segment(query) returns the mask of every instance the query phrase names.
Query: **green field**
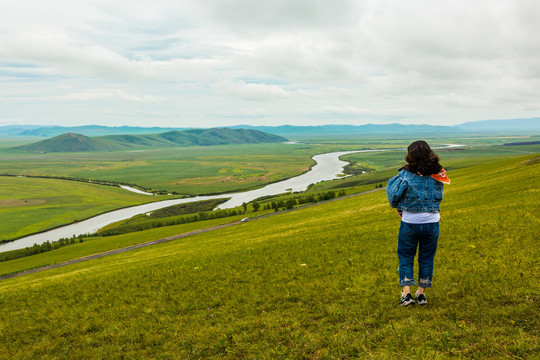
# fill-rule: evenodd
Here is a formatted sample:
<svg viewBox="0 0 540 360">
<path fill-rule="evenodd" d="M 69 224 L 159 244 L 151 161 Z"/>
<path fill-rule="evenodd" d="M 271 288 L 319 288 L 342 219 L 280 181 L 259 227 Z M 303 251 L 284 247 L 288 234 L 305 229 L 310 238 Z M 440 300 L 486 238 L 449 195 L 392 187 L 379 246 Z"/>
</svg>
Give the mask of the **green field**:
<svg viewBox="0 0 540 360">
<path fill-rule="evenodd" d="M 104 258 L 0 282 L 0 299 L 3 312 L 0 323 L 4 357 L 23 359 L 50 358 L 95 359 L 109 358 L 202 359 L 354 359 L 359 358 L 392 359 L 407 357 L 422 359 L 468 358 L 475 359 L 535 359 L 540 350 L 539 335 L 538 241 L 540 237 L 539 194 L 535 179 L 540 175 L 540 161 L 537 155 L 495 158 L 485 163 L 448 171 L 453 184 L 445 187 L 439 248 L 437 253 L 433 287 L 428 294 L 429 306 L 402 308 L 397 306 L 399 295 L 396 248 L 399 219 L 381 191 L 298 210 L 179 240 Z M 82 255 L 85 248 L 108 242 L 148 241 L 165 234 L 186 231 L 183 227 L 167 227 L 122 236 L 90 240 L 54 251 L 14 261 L 17 267 L 31 267 L 49 262 L 56 251 L 65 258 Z M 11 262 L 0 264 L 7 271 Z M 100 245 L 91 251 L 104 251 Z M 197 223 L 182 226 L 202 226 Z"/>
<path fill-rule="evenodd" d="M 183 194 L 206 194 L 230 192 L 259 187 L 265 184 L 300 174 L 308 170 L 314 163 L 310 156 L 335 148 L 330 146 L 275 144 L 252 144 L 156 149 L 150 150 L 89 153 L 67 153 L 25 154 L 8 153 L 0 154 L 0 174 L 63 176 L 103 180 L 135 184 L 156 190 L 162 189 Z"/>
<path fill-rule="evenodd" d="M 0 240 L 8 240 L 87 218 L 108 211 L 124 207 L 165 199 L 165 196 L 151 196 L 138 194 L 116 187 L 63 180 L 5 176 L 0 176 L 0 236 Z"/>
</svg>

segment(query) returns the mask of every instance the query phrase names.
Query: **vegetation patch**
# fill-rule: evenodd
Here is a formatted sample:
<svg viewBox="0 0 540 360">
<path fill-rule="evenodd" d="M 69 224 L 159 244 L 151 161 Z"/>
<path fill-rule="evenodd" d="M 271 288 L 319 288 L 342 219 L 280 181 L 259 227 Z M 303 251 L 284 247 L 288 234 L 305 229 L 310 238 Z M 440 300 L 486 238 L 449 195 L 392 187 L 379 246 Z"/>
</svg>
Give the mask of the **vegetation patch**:
<svg viewBox="0 0 540 360">
<path fill-rule="evenodd" d="M 62 238 L 56 241 L 47 241 L 41 244 L 34 244 L 33 246 L 15 250 L 0 253 L 0 262 L 7 261 L 38 254 L 58 249 L 64 246 L 71 245 L 77 243 L 82 243 L 85 237 L 88 237 L 88 235 L 79 235 L 78 237 L 74 236 L 70 238 Z"/>
<path fill-rule="evenodd" d="M 195 213 L 203 211 L 211 211 L 220 204 L 228 200 L 226 199 L 214 199 L 212 200 L 208 200 L 193 202 L 171 206 L 166 208 L 155 210 L 151 214 L 147 214 L 147 217 L 152 218 L 161 218 L 180 215 L 189 214 Z"/>
<path fill-rule="evenodd" d="M 536 156 L 522 163 L 524 165 L 536 165 L 540 163 L 540 156 Z"/>
<path fill-rule="evenodd" d="M 527 145 L 539 145 L 540 143 L 540 141 L 528 141 L 524 142 L 514 142 L 502 144 L 505 146 L 510 146 Z"/>
<path fill-rule="evenodd" d="M 363 166 L 362 164 L 352 161 L 354 162 L 351 162 L 343 168 L 343 173 L 349 175 L 354 175 L 365 174 L 370 172 L 375 171 L 375 169 Z"/>
</svg>

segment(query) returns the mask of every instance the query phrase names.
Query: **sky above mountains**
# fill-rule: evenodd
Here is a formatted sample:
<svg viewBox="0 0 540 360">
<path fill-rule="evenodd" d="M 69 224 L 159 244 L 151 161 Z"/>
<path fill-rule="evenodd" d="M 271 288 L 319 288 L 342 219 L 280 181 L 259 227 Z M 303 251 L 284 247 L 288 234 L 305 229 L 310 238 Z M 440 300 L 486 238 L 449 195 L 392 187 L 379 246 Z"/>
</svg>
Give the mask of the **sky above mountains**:
<svg viewBox="0 0 540 360">
<path fill-rule="evenodd" d="M 158 0 L 154 1 L 66 0 L 21 0 L 4 4 L 0 17 L 0 125 L 26 124 L 75 126 L 84 124 L 189 127 L 209 127 L 242 124 L 275 126 L 285 124 L 301 125 L 386 123 L 451 125 L 474 120 L 533 117 L 540 115 L 540 21 L 540 2 L 533 0 L 507 1 L 503 0 L 455 2 L 436 0 L 403 1 L 399 0 L 272 0 Z"/>
</svg>

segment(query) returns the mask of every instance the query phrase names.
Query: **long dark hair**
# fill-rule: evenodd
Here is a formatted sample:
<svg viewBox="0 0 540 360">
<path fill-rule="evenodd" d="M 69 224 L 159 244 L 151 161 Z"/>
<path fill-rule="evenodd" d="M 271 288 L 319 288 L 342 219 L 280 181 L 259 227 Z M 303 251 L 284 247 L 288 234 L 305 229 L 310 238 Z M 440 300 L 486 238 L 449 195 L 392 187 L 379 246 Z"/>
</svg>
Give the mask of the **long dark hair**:
<svg viewBox="0 0 540 360">
<path fill-rule="evenodd" d="M 439 157 L 424 140 L 420 140 L 412 143 L 408 146 L 407 153 L 405 159 L 408 164 L 404 168 L 408 171 L 426 176 L 439 173 L 442 169 L 442 167 L 439 162 Z"/>
</svg>

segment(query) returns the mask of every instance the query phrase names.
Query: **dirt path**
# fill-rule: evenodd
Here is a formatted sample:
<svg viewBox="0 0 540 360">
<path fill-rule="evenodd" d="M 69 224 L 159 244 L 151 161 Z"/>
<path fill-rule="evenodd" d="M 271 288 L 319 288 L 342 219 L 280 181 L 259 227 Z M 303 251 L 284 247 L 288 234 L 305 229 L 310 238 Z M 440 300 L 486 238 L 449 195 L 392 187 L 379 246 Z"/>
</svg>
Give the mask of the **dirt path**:
<svg viewBox="0 0 540 360">
<path fill-rule="evenodd" d="M 121 248 L 104 252 L 83 257 L 55 264 L 44 266 L 6 275 L 0 276 L 0 280 L 7 279 L 56 268 L 87 261 L 125 252 L 149 246 L 163 243 L 182 238 L 194 235 L 208 232 L 236 225 L 241 224 L 241 220 L 229 223 L 210 227 L 167 237 Z M 252 221 L 288 212 L 319 205 L 325 203 L 332 202 L 378 191 L 386 189 L 384 188 L 379 188 L 358 193 L 315 203 L 304 205 L 288 210 L 281 211 L 250 218 L 249 221 Z"/>
</svg>

